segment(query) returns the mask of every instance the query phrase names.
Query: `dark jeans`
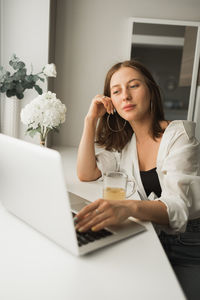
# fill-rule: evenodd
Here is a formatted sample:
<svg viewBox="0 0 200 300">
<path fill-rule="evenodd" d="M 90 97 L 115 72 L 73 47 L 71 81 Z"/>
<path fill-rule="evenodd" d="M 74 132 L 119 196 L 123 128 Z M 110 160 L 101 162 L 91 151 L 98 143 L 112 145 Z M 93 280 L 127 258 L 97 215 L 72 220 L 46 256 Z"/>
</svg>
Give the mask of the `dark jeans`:
<svg viewBox="0 0 200 300">
<path fill-rule="evenodd" d="M 167 234 L 163 232 L 159 235 L 160 240 L 165 251 L 171 264 L 183 290 L 188 300 L 200 300 L 200 218 L 188 222 L 188 224 L 185 232 L 180 234 L 172 235 Z"/>
</svg>

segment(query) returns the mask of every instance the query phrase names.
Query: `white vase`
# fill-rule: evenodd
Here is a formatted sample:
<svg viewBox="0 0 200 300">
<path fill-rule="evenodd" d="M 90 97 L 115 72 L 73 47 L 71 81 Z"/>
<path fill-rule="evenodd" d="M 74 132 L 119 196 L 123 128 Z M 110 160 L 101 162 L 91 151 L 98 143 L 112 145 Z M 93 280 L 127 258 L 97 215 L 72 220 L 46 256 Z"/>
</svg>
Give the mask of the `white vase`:
<svg viewBox="0 0 200 300">
<path fill-rule="evenodd" d="M 1 132 L 4 134 L 18 138 L 19 134 L 20 119 L 21 101 L 16 97 L 15 96 L 11 97 L 1 96 Z"/>
</svg>

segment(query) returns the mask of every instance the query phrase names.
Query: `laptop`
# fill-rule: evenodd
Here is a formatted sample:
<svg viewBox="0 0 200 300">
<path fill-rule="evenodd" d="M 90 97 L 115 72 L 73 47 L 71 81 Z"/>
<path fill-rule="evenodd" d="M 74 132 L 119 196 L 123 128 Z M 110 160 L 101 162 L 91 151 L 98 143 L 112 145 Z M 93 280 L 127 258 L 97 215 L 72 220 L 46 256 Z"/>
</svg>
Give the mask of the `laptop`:
<svg viewBox="0 0 200 300">
<path fill-rule="evenodd" d="M 3 204 L 7 210 L 50 239 L 75 255 L 82 255 L 144 231 L 145 227 L 138 223 L 128 220 L 121 225 L 109 227 L 97 232 L 88 231 L 87 233 L 80 233 L 76 232 L 73 218 L 75 213 L 90 202 L 85 199 L 78 196 L 67 191 L 64 175 L 61 155 L 57 150 L 50 149 L 11 137 L 1 134 L 0 135 L 0 191 Z"/>
</svg>

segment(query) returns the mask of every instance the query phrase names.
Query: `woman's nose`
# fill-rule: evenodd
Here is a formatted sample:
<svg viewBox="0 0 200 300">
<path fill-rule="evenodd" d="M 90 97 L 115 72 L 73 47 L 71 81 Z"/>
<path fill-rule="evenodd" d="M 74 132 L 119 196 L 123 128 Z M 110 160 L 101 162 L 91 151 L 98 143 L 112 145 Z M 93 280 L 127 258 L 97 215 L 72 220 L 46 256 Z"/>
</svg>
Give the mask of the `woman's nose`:
<svg viewBox="0 0 200 300">
<path fill-rule="evenodd" d="M 131 95 L 129 90 L 127 89 L 123 90 L 122 96 L 124 98 L 121 100 L 126 101 L 131 100 Z"/>
</svg>

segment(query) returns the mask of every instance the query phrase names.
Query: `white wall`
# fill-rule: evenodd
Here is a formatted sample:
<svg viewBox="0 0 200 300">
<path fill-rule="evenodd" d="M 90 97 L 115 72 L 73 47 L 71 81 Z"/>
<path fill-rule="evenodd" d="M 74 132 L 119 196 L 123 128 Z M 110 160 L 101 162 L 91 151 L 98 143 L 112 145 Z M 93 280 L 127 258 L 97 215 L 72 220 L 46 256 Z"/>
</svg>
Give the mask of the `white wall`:
<svg viewBox="0 0 200 300">
<path fill-rule="evenodd" d="M 1 0 L 1 64 L 6 68 L 8 68 L 8 62 L 13 53 L 14 53 L 25 62 L 29 71 L 30 71 L 31 62 L 33 66 L 33 72 L 34 74 L 41 71 L 43 66 L 48 63 L 49 43 L 49 20 L 50 0 Z M 25 98 L 21 100 L 22 107 L 38 95 L 35 90 L 27 90 L 25 93 Z M 25 128 L 21 123 L 20 134 L 20 138 L 28 140 L 32 142 L 33 140 L 29 137 L 24 135 Z M 39 83 L 45 92 L 46 88 L 46 84 Z M 34 142 L 38 142 L 36 138 Z"/>
<path fill-rule="evenodd" d="M 196 129 L 196 136 L 200 142 L 200 86 L 197 87 L 196 96 L 196 105 L 195 109 L 194 120 L 196 123 L 197 124 Z"/>
<path fill-rule="evenodd" d="M 91 100 L 97 93 L 101 93 L 103 89 L 104 78 L 107 71 L 113 64 L 121 60 L 127 59 L 127 48 L 126 44 L 127 28 L 127 19 L 130 17 L 138 17 L 164 19 L 196 21 L 200 21 L 200 1 L 198 0 L 139 0 L 57 0 L 57 18 L 55 60 L 57 66 L 58 76 L 55 82 L 55 91 L 62 101 L 66 103 L 68 109 L 67 114 L 67 121 L 62 127 L 59 134 L 54 134 L 54 144 L 77 146 L 80 140 L 83 124 L 84 117 L 89 107 Z"/>
</svg>

